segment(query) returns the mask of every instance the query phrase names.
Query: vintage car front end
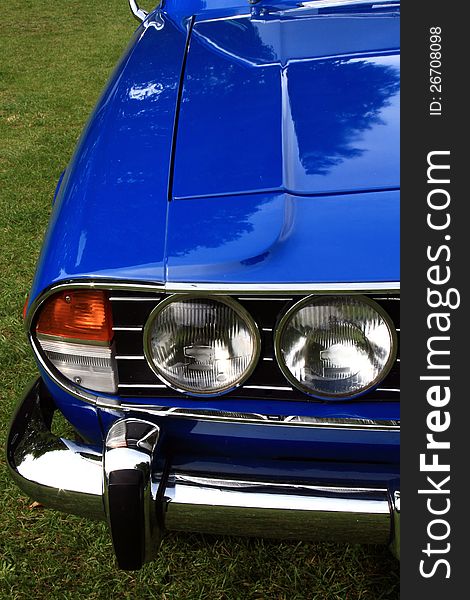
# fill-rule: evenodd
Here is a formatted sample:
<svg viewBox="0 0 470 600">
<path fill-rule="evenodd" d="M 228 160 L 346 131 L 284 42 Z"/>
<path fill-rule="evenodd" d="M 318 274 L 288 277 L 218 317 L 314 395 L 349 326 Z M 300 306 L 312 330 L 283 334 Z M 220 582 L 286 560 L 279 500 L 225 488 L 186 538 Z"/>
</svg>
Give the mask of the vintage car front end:
<svg viewBox="0 0 470 600">
<path fill-rule="evenodd" d="M 108 521 L 119 566 L 134 570 L 154 557 L 165 530 L 388 544 L 399 553 L 399 331 L 398 16 L 396 4 L 327 3 L 208 2 L 168 0 L 144 19 L 91 118 L 57 192 L 49 228 L 26 310 L 26 329 L 41 373 L 20 401 L 9 432 L 7 456 L 12 476 L 26 493 L 48 507 Z M 51 428 L 54 411 L 60 411 L 78 434 L 73 440 L 56 435 Z"/>
</svg>

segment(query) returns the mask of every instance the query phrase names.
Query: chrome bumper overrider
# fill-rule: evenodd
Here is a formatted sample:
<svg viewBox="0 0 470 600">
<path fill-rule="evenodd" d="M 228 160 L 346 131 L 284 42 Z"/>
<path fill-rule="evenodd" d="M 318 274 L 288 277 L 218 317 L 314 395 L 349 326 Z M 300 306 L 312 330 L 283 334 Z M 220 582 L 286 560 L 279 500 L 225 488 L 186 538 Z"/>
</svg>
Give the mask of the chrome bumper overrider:
<svg viewBox="0 0 470 600">
<path fill-rule="evenodd" d="M 7 444 L 7 458 L 10 470 L 19 487 L 31 497 L 49 507 L 72 513 L 108 520 L 119 565 L 123 568 L 135 569 L 155 557 L 163 530 L 186 530 L 222 534 L 236 534 L 266 537 L 312 540 L 346 541 L 390 544 L 393 552 L 399 555 L 399 488 L 378 488 L 340 487 L 336 485 L 309 485 L 271 481 L 257 481 L 207 476 L 172 471 L 171 464 L 163 458 L 161 429 L 150 421 L 128 418 L 116 422 L 108 433 L 104 449 L 60 438 L 51 433 L 52 415 L 56 407 L 39 380 L 28 389 L 12 421 Z"/>
</svg>

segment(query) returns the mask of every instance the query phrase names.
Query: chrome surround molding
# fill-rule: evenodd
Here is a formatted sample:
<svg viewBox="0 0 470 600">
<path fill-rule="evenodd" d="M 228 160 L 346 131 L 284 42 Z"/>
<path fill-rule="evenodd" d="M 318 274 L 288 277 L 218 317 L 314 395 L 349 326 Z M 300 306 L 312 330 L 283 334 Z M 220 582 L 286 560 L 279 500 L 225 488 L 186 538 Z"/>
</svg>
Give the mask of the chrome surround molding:
<svg viewBox="0 0 470 600">
<path fill-rule="evenodd" d="M 144 354 L 148 364 L 158 378 L 169 387 L 185 394 L 196 397 L 214 397 L 222 395 L 234 390 L 244 383 L 249 377 L 257 366 L 261 350 L 261 339 L 258 327 L 253 319 L 247 310 L 231 297 L 226 297 L 205 295 L 177 294 L 173 294 L 159 302 L 151 312 L 144 327 L 143 334 L 143 338 Z M 234 311 L 244 321 L 251 333 L 255 348 L 253 356 L 249 365 L 237 382 L 218 391 L 206 392 L 196 392 L 188 388 L 179 387 L 169 380 L 160 371 L 154 361 L 151 346 L 151 337 L 153 324 L 158 314 L 169 305 L 180 300 L 190 300 L 196 298 L 202 300 L 207 299 L 226 305 Z"/>
<path fill-rule="evenodd" d="M 289 383 L 304 393 L 320 399 L 329 399 L 354 398 L 359 396 L 371 389 L 379 385 L 382 380 L 387 376 L 395 361 L 397 353 L 397 337 L 394 325 L 390 317 L 384 309 L 373 300 L 361 295 L 357 295 L 360 301 L 372 307 L 383 319 L 387 327 L 390 337 L 391 348 L 389 357 L 384 367 L 377 377 L 366 386 L 353 394 L 329 394 L 317 392 L 304 385 L 294 377 L 285 363 L 282 354 L 282 337 L 284 329 L 290 318 L 302 308 L 307 305 L 314 303 L 318 300 L 318 296 L 310 295 L 297 302 L 283 315 L 278 324 L 274 339 L 274 349 L 277 362 L 284 376 Z"/>
<path fill-rule="evenodd" d="M 385 292 L 392 292 L 400 290 L 400 282 L 373 282 L 361 283 L 357 282 L 339 283 L 303 283 L 299 284 L 293 283 L 265 283 L 257 284 L 203 283 L 167 282 L 164 286 L 164 291 L 168 293 L 198 292 L 207 293 L 237 294 L 242 293 L 258 294 L 287 293 L 292 294 L 327 293 L 368 293 L 378 291 Z"/>
<path fill-rule="evenodd" d="M 400 289 L 400 282 L 330 283 L 292 284 L 229 284 L 221 283 L 217 284 L 197 283 L 137 283 L 106 280 L 65 280 L 54 284 L 42 291 L 32 302 L 28 309 L 25 320 L 25 329 L 36 358 L 40 366 L 59 387 L 79 400 L 90 404 L 108 406 L 112 405 L 117 406 L 121 404 L 119 399 L 104 398 L 97 393 L 95 394 L 83 389 L 62 377 L 46 361 L 31 329 L 39 308 L 52 295 L 64 290 L 104 290 L 112 292 L 117 292 L 121 291 L 146 293 L 158 295 L 172 293 L 187 293 L 208 295 L 241 294 L 246 293 L 265 296 L 278 293 L 291 295 L 320 294 L 369 294 L 377 292 L 384 293 L 397 293 Z M 148 299 L 155 300 L 151 295 Z"/>
<path fill-rule="evenodd" d="M 28 331 L 34 315 L 41 304 L 53 294 L 68 289 L 103 290 L 114 291 L 147 292 L 155 294 L 170 294 L 194 292 L 214 295 L 221 294 L 240 294 L 247 293 L 255 295 L 284 294 L 294 295 L 317 294 L 350 294 L 354 293 L 367 294 L 378 292 L 385 293 L 400 292 L 400 282 L 328 283 L 294 284 L 254 284 L 198 283 L 141 283 L 121 282 L 105 280 L 65 280 L 58 283 L 53 284 L 41 292 L 30 305 L 26 317 L 25 326 Z"/>
<path fill-rule="evenodd" d="M 354 293 L 365 294 L 378 292 L 385 293 L 400 292 L 400 282 L 368 282 L 308 283 L 298 284 L 292 283 L 250 284 L 166 282 L 168 283 L 143 283 L 123 282 L 104 280 L 66 280 L 53 284 L 41 292 L 28 309 L 26 325 L 28 324 L 29 315 L 37 310 L 39 304 L 43 303 L 51 294 L 67 289 L 78 289 L 145 292 L 157 294 L 196 293 L 201 293 L 214 295 L 219 294 L 241 294 L 246 293 L 252 295 L 287 294 L 291 295 L 322 294 L 350 294 Z"/>
</svg>

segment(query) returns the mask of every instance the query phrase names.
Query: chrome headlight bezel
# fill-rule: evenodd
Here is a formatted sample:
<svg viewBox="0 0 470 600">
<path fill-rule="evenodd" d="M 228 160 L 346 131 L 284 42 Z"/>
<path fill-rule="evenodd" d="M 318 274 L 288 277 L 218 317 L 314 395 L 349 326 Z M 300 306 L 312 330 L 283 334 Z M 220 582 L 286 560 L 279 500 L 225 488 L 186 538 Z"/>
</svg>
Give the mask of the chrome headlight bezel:
<svg viewBox="0 0 470 600">
<path fill-rule="evenodd" d="M 397 352 L 397 334 L 392 319 L 384 309 L 376 302 L 372 299 L 360 294 L 349 294 L 331 294 L 311 295 L 303 298 L 291 306 L 280 319 L 275 330 L 274 341 L 274 349 L 277 363 L 286 380 L 294 387 L 311 397 L 327 401 L 353 399 L 363 395 L 375 387 L 387 376 L 396 360 Z M 390 354 L 384 366 L 380 372 L 368 385 L 353 393 L 348 392 L 344 393 L 332 394 L 316 391 L 306 386 L 293 375 L 289 368 L 285 363 L 283 355 L 282 342 L 283 333 L 286 326 L 292 317 L 306 305 L 319 302 L 324 302 L 329 299 L 348 298 L 353 297 L 370 306 L 380 315 L 387 327 L 390 338 Z"/>
<path fill-rule="evenodd" d="M 238 302 L 230 296 L 207 294 L 206 293 L 194 294 L 173 294 L 160 301 L 150 313 L 145 324 L 143 332 L 143 340 L 144 354 L 148 365 L 158 378 L 161 381 L 170 388 L 176 391 L 189 396 L 202 398 L 215 397 L 225 395 L 241 386 L 251 375 L 258 364 L 261 351 L 261 338 L 258 327 L 250 313 Z M 167 377 L 158 368 L 153 358 L 151 339 L 154 323 L 159 314 L 169 305 L 182 300 L 210 300 L 224 304 L 234 311 L 245 323 L 251 335 L 254 347 L 254 351 L 249 365 L 240 378 L 235 382 L 219 390 L 206 392 L 196 391 L 177 384 Z"/>
</svg>

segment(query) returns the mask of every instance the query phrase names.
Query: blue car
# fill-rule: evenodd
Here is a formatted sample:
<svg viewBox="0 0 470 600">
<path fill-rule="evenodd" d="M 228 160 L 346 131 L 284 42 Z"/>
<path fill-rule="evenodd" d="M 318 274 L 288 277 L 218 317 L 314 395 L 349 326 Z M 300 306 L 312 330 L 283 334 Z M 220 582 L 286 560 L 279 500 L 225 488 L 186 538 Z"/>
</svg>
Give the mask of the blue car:
<svg viewBox="0 0 470 600">
<path fill-rule="evenodd" d="M 385 0 L 165 0 L 149 14 L 128 0 L 140 24 L 95 109 L 56 190 L 53 211 L 25 311 L 25 324 L 40 373 L 20 400 L 9 431 L 7 457 L 12 476 L 25 493 L 48 507 L 108 522 L 119 567 L 133 570 L 154 558 L 166 529 L 293 539 L 387 544 L 399 554 L 399 439 L 399 3 Z M 51 425 L 57 410 L 74 427 L 70 439 L 58 436 Z"/>
</svg>

